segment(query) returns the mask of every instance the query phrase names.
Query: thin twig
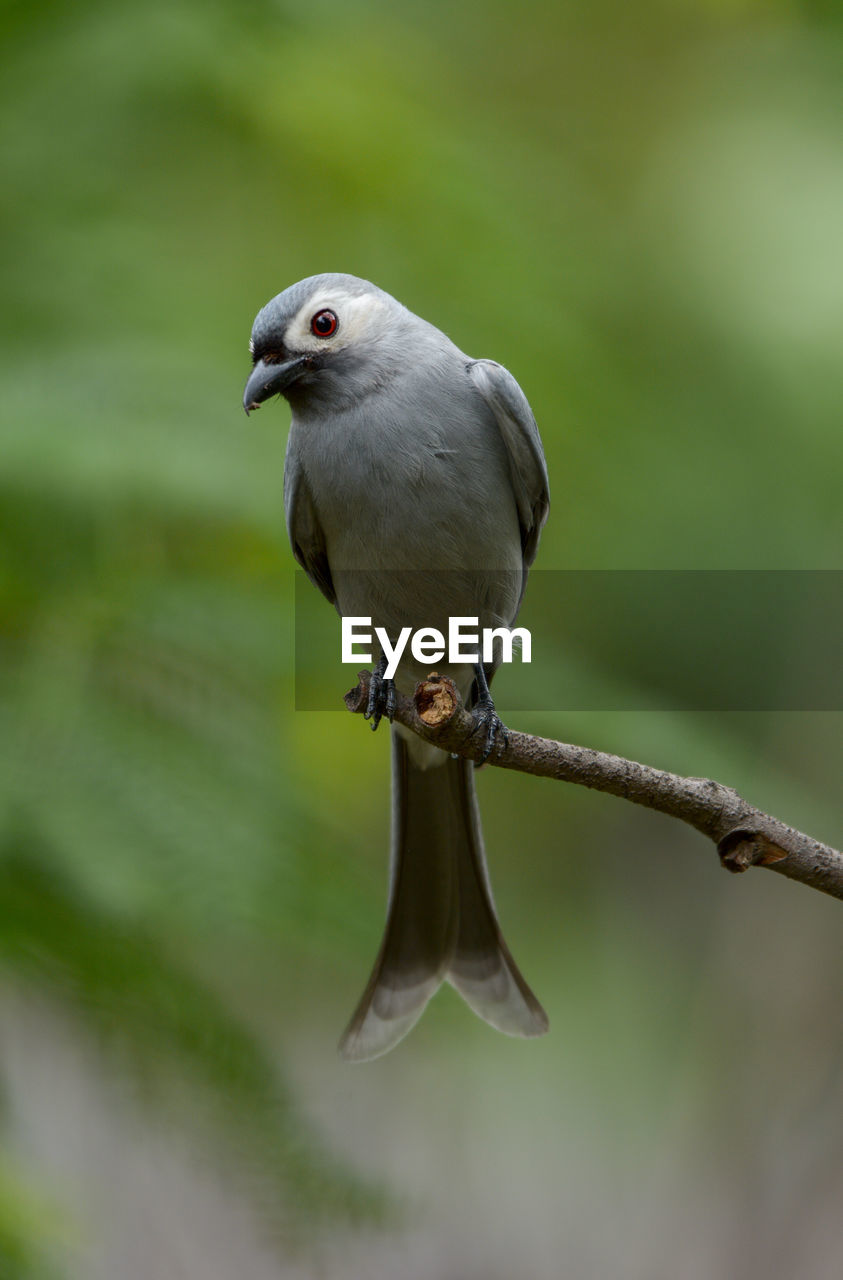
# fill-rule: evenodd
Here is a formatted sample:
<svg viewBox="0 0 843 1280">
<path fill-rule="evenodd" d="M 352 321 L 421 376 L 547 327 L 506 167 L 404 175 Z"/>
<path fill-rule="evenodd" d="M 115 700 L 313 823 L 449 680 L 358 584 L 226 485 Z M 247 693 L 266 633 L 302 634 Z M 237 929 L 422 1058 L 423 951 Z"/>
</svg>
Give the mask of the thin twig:
<svg viewBox="0 0 843 1280">
<path fill-rule="evenodd" d="M 614 795 L 684 821 L 714 841 L 723 867 L 737 873 L 751 866 L 763 866 L 837 898 L 843 898 L 843 853 L 790 827 L 746 802 L 734 789 L 709 779 L 681 776 L 600 751 L 508 730 L 506 743 L 500 736 L 487 760 L 490 765 L 578 784 Z M 480 762 L 484 749 L 484 739 L 450 679 L 433 674 L 417 687 L 413 698 L 397 693 L 394 720 L 444 751 Z M 357 686 L 344 696 L 347 708 L 354 713 L 366 710 L 370 675 L 363 670 Z"/>
</svg>

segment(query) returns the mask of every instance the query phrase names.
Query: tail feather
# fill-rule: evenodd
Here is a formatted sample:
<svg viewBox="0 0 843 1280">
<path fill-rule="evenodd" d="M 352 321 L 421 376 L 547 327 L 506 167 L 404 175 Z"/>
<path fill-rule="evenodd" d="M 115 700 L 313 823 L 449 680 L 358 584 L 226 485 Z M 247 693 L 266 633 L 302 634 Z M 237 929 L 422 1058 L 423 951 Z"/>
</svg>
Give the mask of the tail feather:
<svg viewBox="0 0 843 1280">
<path fill-rule="evenodd" d="M 469 835 L 457 851 L 457 877 L 459 908 L 457 941 L 447 976 L 448 980 L 478 1015 L 499 1031 L 514 1036 L 530 1037 L 542 1034 L 548 1030 L 547 1015 L 521 974 L 504 940 L 496 914 L 486 866 L 479 813 L 474 784 L 474 767 L 471 762 L 460 759 L 448 762 L 460 775 L 460 802 L 464 810 L 462 829 Z"/>
<path fill-rule="evenodd" d="M 501 935 L 489 888 L 473 780 L 473 766 L 468 762 L 445 757 L 442 763 L 424 770 L 415 763 L 406 741 L 394 729 L 392 735 L 393 774 L 392 855 L 389 901 L 384 938 L 367 986 L 339 1045 L 342 1056 L 353 1061 L 370 1060 L 388 1051 L 411 1029 L 444 979 L 450 981 L 474 1011 L 496 1028 L 510 1035 L 534 1036 L 547 1030 L 547 1017 L 521 975 Z"/>
</svg>

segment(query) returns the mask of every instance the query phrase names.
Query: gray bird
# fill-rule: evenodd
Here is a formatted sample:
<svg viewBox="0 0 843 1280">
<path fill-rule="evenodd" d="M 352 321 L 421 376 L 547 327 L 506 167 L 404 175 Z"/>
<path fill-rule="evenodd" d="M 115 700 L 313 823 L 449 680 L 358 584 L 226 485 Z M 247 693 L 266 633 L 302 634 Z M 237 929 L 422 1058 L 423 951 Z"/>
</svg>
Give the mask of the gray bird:
<svg viewBox="0 0 843 1280">
<path fill-rule="evenodd" d="M 342 616 L 371 617 L 393 640 L 403 626 L 447 628 L 449 616 L 478 617 L 480 627 L 513 626 L 548 509 L 548 482 L 540 435 L 526 399 L 514 378 L 499 363 L 468 358 L 442 333 L 373 284 L 349 275 L 324 273 L 294 284 L 265 305 L 255 319 L 250 343 L 254 366 L 243 395 L 247 413 L 280 392 L 293 409 L 283 484 L 288 531 L 295 558 Z M 409 1031 L 442 981 L 449 981 L 477 1014 L 506 1035 L 535 1036 L 547 1030 L 546 1014 L 525 982 L 504 942 L 493 905 L 470 763 L 444 753 L 395 724 L 392 728 L 392 845 L 389 902 L 384 937 L 367 986 L 339 1045 L 342 1056 L 357 1061 L 375 1058 L 390 1049 Z M 499 658 L 487 665 L 437 663 L 437 670 L 453 679 L 472 709 L 489 751 L 502 729 L 487 686 Z M 383 657 L 374 670 L 367 713 L 374 724 L 394 710 L 395 686 L 409 693 L 429 672 L 406 652 L 393 682 L 385 680 Z"/>
</svg>

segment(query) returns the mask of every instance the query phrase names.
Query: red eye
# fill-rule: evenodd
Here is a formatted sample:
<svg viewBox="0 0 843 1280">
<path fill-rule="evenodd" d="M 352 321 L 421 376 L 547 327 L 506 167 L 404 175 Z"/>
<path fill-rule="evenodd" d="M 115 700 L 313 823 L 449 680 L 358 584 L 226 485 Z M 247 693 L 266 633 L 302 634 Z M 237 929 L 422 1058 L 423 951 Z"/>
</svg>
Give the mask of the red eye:
<svg viewBox="0 0 843 1280">
<path fill-rule="evenodd" d="M 311 330 L 314 335 L 321 338 L 326 338 L 332 336 L 336 331 L 338 327 L 338 318 L 332 310 L 325 309 L 316 313 L 311 320 Z"/>
</svg>

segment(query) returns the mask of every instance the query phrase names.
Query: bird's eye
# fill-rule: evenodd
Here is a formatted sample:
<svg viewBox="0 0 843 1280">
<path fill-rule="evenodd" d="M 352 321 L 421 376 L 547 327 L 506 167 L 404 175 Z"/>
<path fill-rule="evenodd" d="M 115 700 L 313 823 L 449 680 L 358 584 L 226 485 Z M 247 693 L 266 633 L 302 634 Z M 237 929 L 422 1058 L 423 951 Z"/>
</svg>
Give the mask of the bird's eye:
<svg viewBox="0 0 843 1280">
<path fill-rule="evenodd" d="M 316 313 L 311 320 L 311 330 L 314 335 L 321 338 L 327 338 L 333 335 L 336 331 L 338 327 L 338 318 L 334 311 L 327 309 L 323 309 Z"/>
</svg>

